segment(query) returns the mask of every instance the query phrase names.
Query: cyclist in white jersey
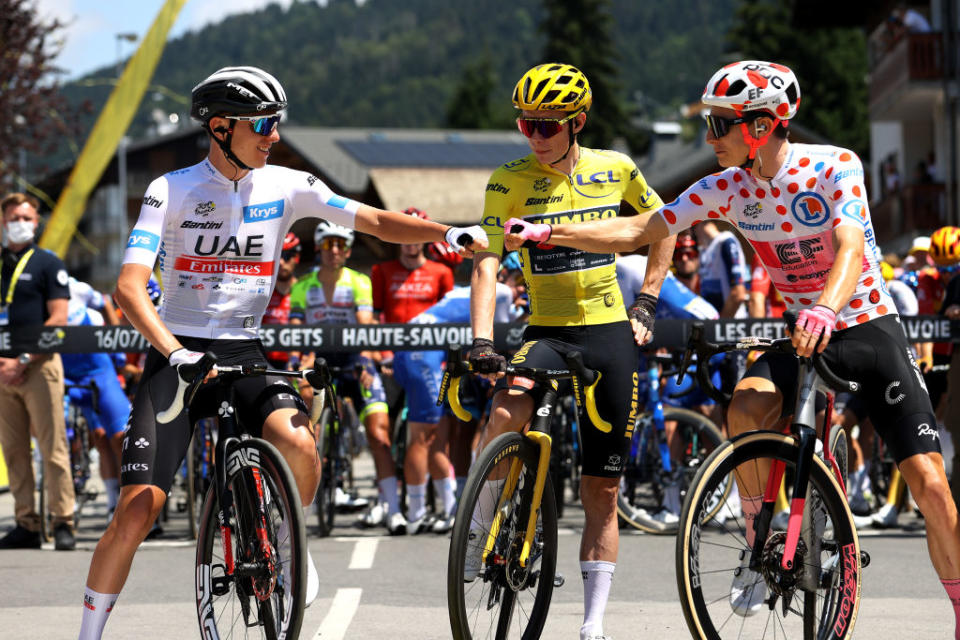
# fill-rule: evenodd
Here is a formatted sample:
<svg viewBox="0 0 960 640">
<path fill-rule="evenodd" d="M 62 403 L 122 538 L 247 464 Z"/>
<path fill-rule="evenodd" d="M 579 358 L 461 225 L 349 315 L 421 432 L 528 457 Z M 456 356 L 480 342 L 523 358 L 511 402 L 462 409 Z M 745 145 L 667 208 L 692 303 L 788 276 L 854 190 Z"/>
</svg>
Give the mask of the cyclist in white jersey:
<svg viewBox="0 0 960 640">
<path fill-rule="evenodd" d="M 151 343 L 124 446 L 121 474 L 121 493 L 115 516 L 96 548 L 88 575 L 80 640 L 98 639 L 129 572 L 133 556 L 165 501 L 167 490 L 188 446 L 194 421 L 217 410 L 202 388 L 194 405 L 158 430 L 155 413 L 171 405 L 177 382 L 176 366 L 198 361 L 204 351 L 212 350 L 223 364 L 267 360 L 257 332 L 271 295 L 285 234 L 292 222 L 305 217 L 320 217 L 393 243 L 446 241 L 466 254 L 488 247 L 484 232 L 478 226 L 458 229 L 394 212 L 380 210 L 335 194 L 319 179 L 309 174 L 266 164 L 272 146 L 280 140 L 277 127 L 288 100 L 276 78 L 255 67 L 226 67 L 212 74 L 193 89 L 191 116 L 201 122 L 210 139 L 210 152 L 202 163 L 164 175 L 150 184 L 143 200 L 140 217 L 130 235 L 115 295 L 127 318 Z M 240 425 L 272 442 L 290 464 L 304 505 L 311 505 L 321 472 L 314 439 L 302 401 L 290 385 L 280 379 L 250 378 L 236 384 Z M 164 304 L 158 315 L 146 292 L 146 283 L 157 260 L 166 287 Z M 319 584 L 311 560 L 306 597 L 314 598 Z"/>
<path fill-rule="evenodd" d="M 782 65 L 754 60 L 726 65 L 710 78 L 701 100 L 709 106 L 707 139 L 724 170 L 694 183 L 678 199 L 654 213 L 575 225 L 537 225 L 509 219 L 504 227 L 520 224 L 524 230 L 506 237 L 508 249 L 530 240 L 598 252 L 629 251 L 673 234 L 706 219 L 727 219 L 754 247 L 782 298 L 799 315 L 791 338 L 799 356 L 810 356 L 816 348 L 841 377 L 865 383 L 862 397 L 876 429 L 887 442 L 925 518 L 931 560 L 954 607 L 960 639 L 960 525 L 945 475 L 933 410 L 891 298 L 881 283 L 880 259 L 869 214 L 862 165 L 854 153 L 834 146 L 793 144 L 786 139 L 789 120 L 796 114 L 800 99 L 799 86 L 792 70 Z M 771 427 L 793 407 L 797 371 L 795 358 L 768 353 L 759 358 L 736 387 L 728 416 L 731 436 L 764 425 Z M 738 615 L 754 615 L 766 600 L 764 581 L 743 566 L 731 589 L 730 605 Z M 743 481 L 739 486 L 749 545 L 752 541 L 752 521 L 760 507 L 762 488 Z M 900 390 L 891 403 L 889 390 Z"/>
</svg>

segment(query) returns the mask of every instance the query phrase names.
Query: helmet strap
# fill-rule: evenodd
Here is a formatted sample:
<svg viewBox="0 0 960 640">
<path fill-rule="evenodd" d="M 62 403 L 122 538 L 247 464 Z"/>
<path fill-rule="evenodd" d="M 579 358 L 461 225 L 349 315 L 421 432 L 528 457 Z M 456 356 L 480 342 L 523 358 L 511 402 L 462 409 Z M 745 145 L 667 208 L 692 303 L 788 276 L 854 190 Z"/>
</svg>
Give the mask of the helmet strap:
<svg viewBox="0 0 960 640">
<path fill-rule="evenodd" d="M 553 166 L 563 161 L 569 154 L 572 149 L 573 144 L 576 142 L 577 135 L 574 131 L 574 123 L 576 118 L 580 112 L 578 112 L 570 121 L 568 144 L 568 148 L 562 156 L 549 164 Z"/>
<path fill-rule="evenodd" d="M 739 125 L 743 139 L 750 149 L 747 161 L 752 160 L 756 157 L 758 149 L 766 144 L 773 132 L 781 123 L 781 119 L 774 117 L 774 123 L 769 133 L 759 138 L 753 136 L 749 130 L 748 123 L 742 123 Z M 743 112 L 737 111 L 736 113 L 738 118 L 743 118 Z"/>
<path fill-rule="evenodd" d="M 232 139 L 235 125 L 237 120 L 227 118 L 230 124 L 226 135 L 223 140 L 217 137 L 210 128 L 210 120 L 207 121 L 206 126 L 208 131 L 225 155 L 227 159 L 241 170 L 251 171 L 254 169 L 242 162 L 231 149 Z"/>
</svg>

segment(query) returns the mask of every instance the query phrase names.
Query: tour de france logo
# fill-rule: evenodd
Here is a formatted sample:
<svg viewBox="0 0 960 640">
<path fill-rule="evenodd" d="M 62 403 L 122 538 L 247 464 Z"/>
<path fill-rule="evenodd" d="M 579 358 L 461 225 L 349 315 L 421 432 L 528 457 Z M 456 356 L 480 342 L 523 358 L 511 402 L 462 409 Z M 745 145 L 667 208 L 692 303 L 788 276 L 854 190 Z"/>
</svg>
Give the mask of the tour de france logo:
<svg viewBox="0 0 960 640">
<path fill-rule="evenodd" d="M 792 216 L 802 225 L 810 227 L 816 227 L 821 225 L 827 221 L 830 215 L 830 209 L 825 200 L 822 196 L 814 192 L 802 192 L 795 197 L 791 205 Z"/>
</svg>

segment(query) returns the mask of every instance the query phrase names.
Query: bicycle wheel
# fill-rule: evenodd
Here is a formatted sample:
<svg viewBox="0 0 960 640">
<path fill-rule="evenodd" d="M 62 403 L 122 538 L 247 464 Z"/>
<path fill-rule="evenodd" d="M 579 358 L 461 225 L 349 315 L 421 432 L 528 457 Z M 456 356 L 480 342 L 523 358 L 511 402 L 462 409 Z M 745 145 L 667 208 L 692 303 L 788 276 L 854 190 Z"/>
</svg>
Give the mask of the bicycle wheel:
<svg viewBox="0 0 960 640">
<path fill-rule="evenodd" d="M 213 445 L 210 420 L 203 420 L 198 423 L 186 455 L 187 466 L 186 481 L 187 506 L 186 511 L 189 522 L 190 537 L 197 540 L 199 522 L 203 509 L 203 501 L 212 482 L 211 472 L 212 468 Z"/>
<path fill-rule="evenodd" d="M 449 552 L 447 581 L 448 609 L 453 637 L 457 640 L 485 638 L 533 640 L 540 637 L 553 593 L 557 553 L 557 524 L 554 494 L 547 475 L 533 541 L 525 567 L 520 565 L 520 555 L 524 540 L 536 474 L 539 451 L 534 443 L 518 433 L 506 433 L 489 443 L 472 467 L 463 496 L 459 504 Z M 484 546 L 492 536 L 492 545 L 484 560 Z"/>
<path fill-rule="evenodd" d="M 321 459 L 322 468 L 320 481 L 314 502 L 317 510 L 318 534 L 321 538 L 329 536 L 333 529 L 335 513 L 335 495 L 337 478 L 336 467 L 338 454 L 338 430 L 333 417 L 332 407 L 324 406 L 317 424 L 318 433 L 317 440 L 317 449 Z"/>
<path fill-rule="evenodd" d="M 831 431 L 830 444 L 830 448 L 837 463 L 840 476 L 843 480 L 843 486 L 845 490 L 849 485 L 848 480 L 849 476 L 848 461 L 849 457 L 847 436 L 845 430 L 839 426 L 834 426 Z"/>
<path fill-rule="evenodd" d="M 233 515 L 226 520 L 227 539 L 219 524 L 219 504 L 215 485 L 208 492 L 200 524 L 196 561 L 196 591 L 198 620 L 203 638 L 297 638 L 302 624 L 306 581 L 306 543 L 302 511 L 294 478 L 278 451 L 266 441 L 251 439 L 240 442 L 227 456 L 227 487 L 233 495 Z"/>
<path fill-rule="evenodd" d="M 698 469 L 707 456 L 725 440 L 718 428 L 705 416 L 689 410 L 677 408 L 665 408 L 664 420 L 677 422 L 676 435 L 680 443 L 675 449 L 683 451 L 679 457 L 671 456 L 672 475 L 665 473 L 656 440 L 653 436 L 654 425 L 650 413 L 638 417 L 633 437 L 644 443 L 643 449 L 627 462 L 621 482 L 617 508 L 621 518 L 634 528 L 653 534 L 676 534 L 678 523 L 663 523 L 652 516 L 671 500 L 676 502 L 675 510 L 679 508 Z M 731 483 L 725 482 L 718 485 L 718 492 L 713 501 L 710 517 L 714 516 L 731 491 Z M 671 491 L 675 494 L 665 501 L 666 491 Z"/>
<path fill-rule="evenodd" d="M 679 594 L 688 627 L 695 638 L 709 639 L 728 638 L 791 638 L 843 640 L 852 634 L 860 599 L 861 572 L 859 543 L 846 501 L 832 473 L 818 456 L 814 456 L 803 524 L 792 571 L 780 569 L 786 533 L 770 530 L 756 575 L 758 588 L 765 588 L 763 605 L 755 615 L 744 617 L 733 612 L 729 598 L 734 575 L 742 576 L 740 552 L 748 553 L 742 517 L 721 521 L 707 517 L 706 509 L 720 482 L 734 474 L 755 474 L 755 481 L 763 486 L 755 463 L 761 460 L 784 462 L 788 474 L 793 474 L 799 450 L 792 436 L 770 432 L 752 432 L 722 444 L 701 466 L 685 499 L 676 546 L 676 565 Z"/>
</svg>

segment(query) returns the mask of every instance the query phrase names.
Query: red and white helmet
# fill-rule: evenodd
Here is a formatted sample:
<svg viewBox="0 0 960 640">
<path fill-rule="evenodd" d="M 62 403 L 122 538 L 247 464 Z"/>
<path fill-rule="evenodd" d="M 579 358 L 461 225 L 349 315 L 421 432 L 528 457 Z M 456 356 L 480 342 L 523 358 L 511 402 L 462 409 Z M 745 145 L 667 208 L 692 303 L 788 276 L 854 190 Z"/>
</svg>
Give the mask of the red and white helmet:
<svg viewBox="0 0 960 640">
<path fill-rule="evenodd" d="M 789 120 L 796 115 L 800 101 L 800 91 L 798 82 L 793 71 L 784 65 L 762 61 L 741 61 L 726 65 L 715 73 L 707 83 L 702 96 L 702 102 L 707 105 L 730 108 L 740 114 L 749 111 L 763 110 L 768 112 L 777 120 Z"/>
<path fill-rule="evenodd" d="M 463 256 L 455 249 L 445 242 L 435 242 L 428 245 L 426 249 L 426 255 L 428 259 L 444 264 L 452 269 L 456 269 L 464 260 Z"/>
</svg>

